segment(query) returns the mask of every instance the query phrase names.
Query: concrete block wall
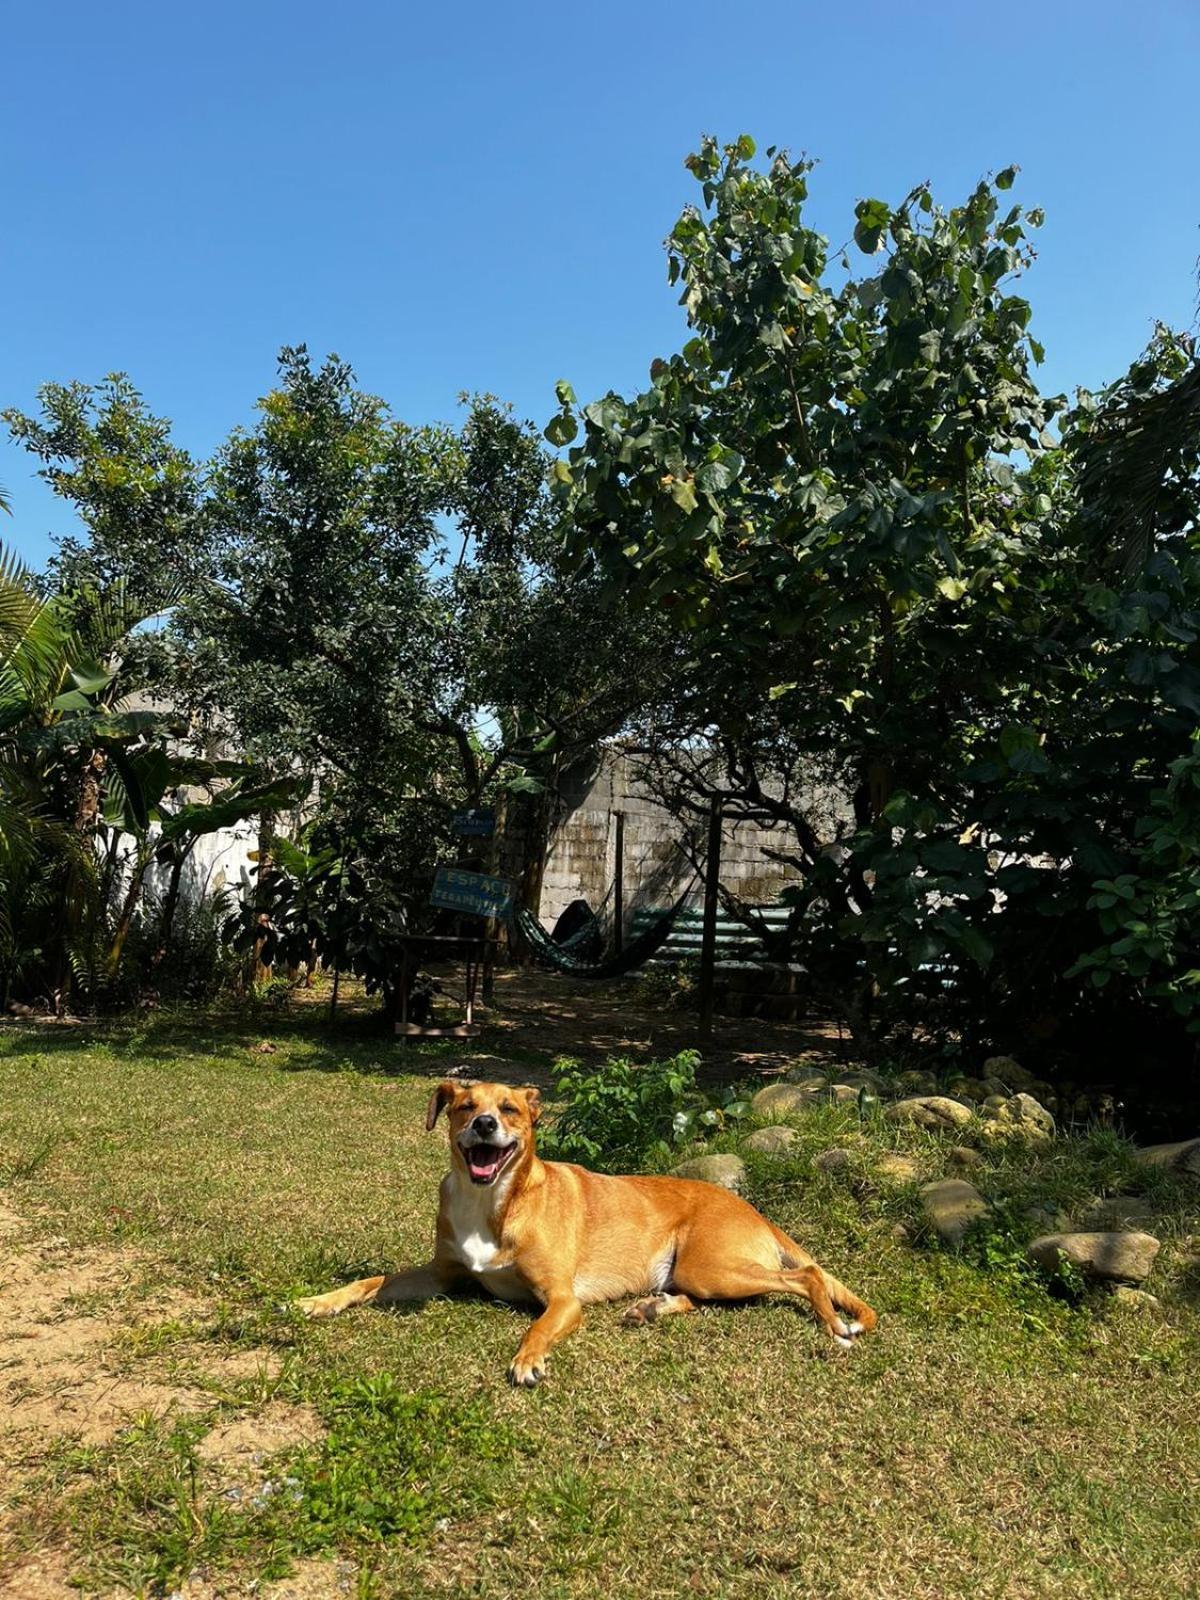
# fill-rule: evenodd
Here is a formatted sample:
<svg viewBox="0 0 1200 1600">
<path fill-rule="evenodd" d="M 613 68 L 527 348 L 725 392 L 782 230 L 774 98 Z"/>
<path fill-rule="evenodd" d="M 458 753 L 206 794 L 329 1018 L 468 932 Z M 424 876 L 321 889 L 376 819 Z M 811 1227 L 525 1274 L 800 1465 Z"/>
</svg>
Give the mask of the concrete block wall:
<svg viewBox="0 0 1200 1600">
<path fill-rule="evenodd" d="M 637 781 L 629 757 L 617 747 L 606 747 L 595 772 L 565 789 L 560 817 L 551 832 L 539 908 L 540 921 L 549 928 L 572 900 L 583 898 L 608 921 L 613 909 L 611 892 L 616 868 L 616 812 L 624 812 L 624 908 L 626 922 L 638 906 L 664 907 L 674 903 L 691 881 L 689 903 L 701 904 L 703 888 L 688 858 L 676 847 L 682 833 L 679 822 Z M 789 830 L 749 821 L 727 822 L 723 830 L 721 879 L 724 886 L 751 904 L 772 904 L 784 887 L 799 880 L 795 870 L 768 858 L 765 849 L 786 851 L 792 842 Z"/>
</svg>

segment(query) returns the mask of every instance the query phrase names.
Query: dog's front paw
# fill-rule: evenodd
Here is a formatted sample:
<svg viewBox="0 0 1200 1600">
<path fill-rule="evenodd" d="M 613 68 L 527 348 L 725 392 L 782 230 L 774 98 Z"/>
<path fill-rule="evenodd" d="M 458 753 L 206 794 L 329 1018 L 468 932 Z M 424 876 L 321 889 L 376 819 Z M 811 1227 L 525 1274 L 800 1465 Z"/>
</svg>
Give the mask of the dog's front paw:
<svg viewBox="0 0 1200 1600">
<path fill-rule="evenodd" d="M 534 1388 L 545 1378 L 546 1368 L 544 1360 L 527 1360 L 518 1355 L 513 1361 L 508 1371 L 509 1383 L 517 1387 Z"/>
<path fill-rule="evenodd" d="M 344 1302 L 339 1292 L 334 1291 L 329 1293 L 302 1298 L 293 1302 L 294 1308 L 305 1317 L 311 1319 L 322 1319 L 335 1316 L 345 1309 Z"/>
</svg>

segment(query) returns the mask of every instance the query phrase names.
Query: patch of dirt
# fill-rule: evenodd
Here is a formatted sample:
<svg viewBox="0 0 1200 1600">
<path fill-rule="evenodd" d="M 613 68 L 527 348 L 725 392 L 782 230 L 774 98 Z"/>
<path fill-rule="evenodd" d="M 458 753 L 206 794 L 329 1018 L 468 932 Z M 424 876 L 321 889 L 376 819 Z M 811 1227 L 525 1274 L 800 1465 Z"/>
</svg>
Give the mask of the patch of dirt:
<svg viewBox="0 0 1200 1600">
<path fill-rule="evenodd" d="M 102 1443 L 136 1417 L 197 1408 L 205 1399 L 198 1391 L 170 1386 L 126 1373 L 127 1360 L 114 1349 L 126 1324 L 105 1307 L 139 1275 L 139 1262 L 116 1251 L 73 1251 L 61 1240 L 26 1242 L 24 1221 L 7 1206 L 0 1214 L 0 1398 L 11 1433 L 32 1430 L 41 1437 L 76 1435 L 85 1443 Z"/>
<path fill-rule="evenodd" d="M 355 1591 L 356 1568 L 350 1561 L 309 1558 L 297 1562 L 292 1576 L 265 1583 L 224 1580 L 215 1582 L 203 1577 L 191 1577 L 172 1593 L 171 1600 L 248 1600 L 252 1596 L 257 1600 L 343 1600 Z M 45 1600 L 59 1600 L 48 1595 Z"/>
<path fill-rule="evenodd" d="M 198 1445 L 197 1454 L 201 1460 L 221 1470 L 223 1477 L 243 1481 L 251 1469 L 257 1469 L 271 1454 L 317 1440 L 324 1430 L 316 1413 L 309 1408 L 273 1400 L 255 1415 L 235 1418 L 212 1429 Z"/>
<path fill-rule="evenodd" d="M 249 1346 L 223 1351 L 187 1342 L 187 1324 L 202 1325 L 212 1312 L 203 1302 L 169 1284 L 144 1292 L 145 1262 L 134 1252 L 115 1249 L 72 1250 L 64 1239 L 35 1239 L 24 1218 L 0 1200 L 0 1415 L 0 1595 L 5 1600 L 78 1600 L 70 1551 L 57 1545 L 15 1553 L 9 1540 L 38 1544 L 37 1505 L 15 1508 L 13 1498 L 44 1463 L 49 1446 L 65 1437 L 102 1445 L 134 1421 L 208 1410 L 216 1404 L 212 1393 L 162 1376 L 163 1356 L 177 1373 L 182 1353 L 199 1379 L 219 1383 L 278 1373 L 278 1353 Z M 262 1461 L 278 1452 L 319 1438 L 322 1428 L 314 1411 L 275 1399 L 255 1415 L 237 1417 L 213 1429 L 198 1448 L 202 1462 L 222 1484 L 258 1485 Z M 254 1588 L 256 1600 L 332 1600 L 353 1590 L 353 1575 L 328 1562 L 306 1562 L 294 1578 Z M 244 1592 L 223 1584 L 213 1587 L 198 1577 L 179 1592 L 188 1600 L 224 1600 Z M 172 1323 L 165 1347 L 155 1336 L 156 1324 Z"/>
<path fill-rule="evenodd" d="M 495 1006 L 480 1013 L 487 1022 L 479 1054 L 492 1047 L 528 1049 L 550 1058 L 565 1054 L 592 1064 L 610 1054 L 666 1055 L 697 1046 L 697 1017 L 694 1011 L 638 1007 L 635 984 L 628 979 L 573 980 L 535 969 L 505 968 L 495 973 Z M 711 1041 L 701 1044 L 702 1077 L 712 1082 L 776 1076 L 800 1056 L 818 1057 L 832 1065 L 852 1058 L 853 1046 L 833 1022 L 818 1017 L 795 1023 L 767 1018 L 717 1016 Z M 453 974 L 445 974 L 447 992 L 453 992 Z M 411 1070 L 418 1070 L 419 1054 L 413 1051 Z"/>
</svg>

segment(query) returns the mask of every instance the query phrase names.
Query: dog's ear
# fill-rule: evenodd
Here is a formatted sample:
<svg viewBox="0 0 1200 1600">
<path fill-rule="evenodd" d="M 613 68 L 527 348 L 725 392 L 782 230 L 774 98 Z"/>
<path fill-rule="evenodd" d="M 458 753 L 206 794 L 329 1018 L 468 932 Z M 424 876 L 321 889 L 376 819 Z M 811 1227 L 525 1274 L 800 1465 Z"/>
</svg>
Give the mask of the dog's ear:
<svg viewBox="0 0 1200 1600">
<path fill-rule="evenodd" d="M 444 1080 L 436 1089 L 429 1101 L 426 1116 L 426 1131 L 432 1131 L 442 1111 L 450 1101 L 454 1098 L 458 1085 L 449 1080 Z"/>
<path fill-rule="evenodd" d="M 540 1117 L 541 1111 L 541 1098 L 539 1090 L 535 1087 L 526 1087 L 523 1092 L 531 1122 L 536 1125 Z"/>
</svg>

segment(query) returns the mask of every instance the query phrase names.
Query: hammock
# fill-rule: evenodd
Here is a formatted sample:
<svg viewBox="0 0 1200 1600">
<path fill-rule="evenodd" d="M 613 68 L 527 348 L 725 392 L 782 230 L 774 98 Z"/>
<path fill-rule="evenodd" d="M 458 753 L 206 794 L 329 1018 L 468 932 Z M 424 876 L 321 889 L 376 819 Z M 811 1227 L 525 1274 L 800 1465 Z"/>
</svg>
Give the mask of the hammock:
<svg viewBox="0 0 1200 1600">
<path fill-rule="evenodd" d="M 557 945 L 527 908 L 518 906 L 514 916 L 515 925 L 527 943 L 534 958 L 548 968 L 582 978 L 597 979 L 619 976 L 638 968 L 660 949 L 670 935 L 677 916 L 692 891 L 690 884 L 674 905 L 663 912 L 617 954 L 596 962 L 585 961 L 571 954 L 566 946 Z"/>
</svg>

